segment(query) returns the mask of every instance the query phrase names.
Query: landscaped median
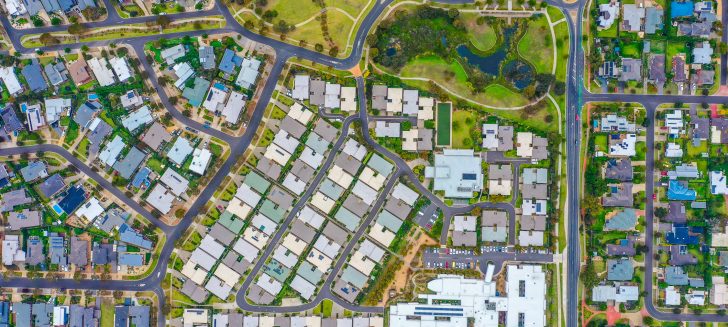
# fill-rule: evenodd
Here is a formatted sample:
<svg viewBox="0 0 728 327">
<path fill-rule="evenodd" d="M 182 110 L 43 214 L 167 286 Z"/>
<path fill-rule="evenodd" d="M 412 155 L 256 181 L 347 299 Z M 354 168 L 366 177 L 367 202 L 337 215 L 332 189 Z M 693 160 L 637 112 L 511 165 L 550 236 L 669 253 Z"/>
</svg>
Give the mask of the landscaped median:
<svg viewBox="0 0 728 327">
<path fill-rule="evenodd" d="M 119 39 L 120 38 L 130 38 L 154 35 L 213 29 L 222 28 L 226 26 L 226 20 L 221 16 L 217 15 L 196 19 L 179 20 L 170 22 L 165 28 L 161 28 L 156 22 L 148 23 L 128 24 L 119 26 L 90 29 L 77 36 L 66 32 L 62 32 L 27 35 L 21 38 L 21 43 L 24 47 L 31 48 L 60 44 L 69 44 L 81 42 L 88 42 Z"/>
</svg>

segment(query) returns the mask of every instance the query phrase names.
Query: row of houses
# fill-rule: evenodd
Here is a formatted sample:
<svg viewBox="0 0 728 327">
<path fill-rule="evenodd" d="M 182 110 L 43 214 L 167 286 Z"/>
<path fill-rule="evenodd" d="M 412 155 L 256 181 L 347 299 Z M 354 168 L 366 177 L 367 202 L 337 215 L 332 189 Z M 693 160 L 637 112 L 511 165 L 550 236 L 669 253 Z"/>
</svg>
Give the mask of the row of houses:
<svg viewBox="0 0 728 327">
<path fill-rule="evenodd" d="M 382 317 L 375 316 L 371 317 L 335 318 L 323 318 L 319 316 L 294 316 L 290 317 L 278 316 L 249 316 L 239 313 L 217 313 L 211 314 L 210 310 L 193 308 L 195 309 L 185 309 L 182 318 L 182 325 L 192 327 L 221 326 L 240 327 L 244 326 L 249 327 L 279 326 L 280 327 L 384 327 L 384 321 Z"/>
<path fill-rule="evenodd" d="M 291 91 L 291 95 L 293 99 L 301 101 L 308 101 L 308 104 L 319 108 L 334 109 L 339 109 L 344 112 L 354 112 L 357 108 L 356 96 L 357 91 L 356 87 L 342 86 L 339 84 L 327 82 L 316 78 L 312 78 L 308 75 L 294 75 L 294 87 Z"/>
<path fill-rule="evenodd" d="M 94 8 L 98 6 L 94 0 L 29 0 L 25 1 L 17 0 L 4 0 L 5 7 L 9 15 L 13 17 L 30 16 L 35 16 L 42 12 L 49 14 L 58 13 L 64 13 L 68 14 L 74 12 L 78 13 L 87 8 Z"/>
</svg>

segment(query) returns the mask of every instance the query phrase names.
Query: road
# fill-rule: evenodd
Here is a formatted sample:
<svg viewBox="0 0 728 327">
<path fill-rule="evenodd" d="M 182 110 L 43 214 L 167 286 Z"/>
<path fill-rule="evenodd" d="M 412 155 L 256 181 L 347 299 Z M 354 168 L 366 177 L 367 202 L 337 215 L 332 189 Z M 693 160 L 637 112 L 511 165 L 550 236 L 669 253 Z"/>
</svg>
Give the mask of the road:
<svg viewBox="0 0 728 327">
<path fill-rule="evenodd" d="M 546 0 L 549 4 L 559 7 L 566 15 L 571 36 L 569 45 L 570 53 L 567 72 L 566 129 L 567 200 L 566 207 L 568 228 L 566 257 L 567 269 L 567 311 L 566 326 L 574 327 L 578 326 L 578 278 L 581 262 L 579 243 L 580 209 L 579 205 L 581 128 L 579 118 L 582 105 L 588 102 L 638 102 L 650 110 L 662 103 L 728 103 L 728 96 L 648 95 L 616 94 L 595 94 L 588 92 L 584 86 L 584 51 L 581 46 L 582 15 L 586 4 L 585 0 L 566 3 L 555 0 Z M 24 147 L 2 150 L 1 154 L 34 153 L 39 150 L 59 153 L 110 191 L 123 202 L 139 212 L 166 233 L 168 242 L 163 246 L 158 265 L 149 276 L 139 281 L 85 281 L 81 283 L 71 280 L 32 280 L 17 278 L 0 281 L 0 287 L 26 287 L 128 290 L 152 290 L 160 294 L 159 287 L 176 239 L 180 237 L 216 189 L 251 142 L 255 129 L 251 128 L 241 137 L 234 137 L 216 130 L 206 128 L 201 124 L 184 116 L 170 104 L 166 94 L 159 92 L 162 103 L 174 117 L 184 124 L 228 142 L 232 148 L 229 159 L 225 161 L 193 204 L 181 223 L 176 226 L 167 226 L 127 198 L 97 175 L 61 147 L 46 146 Z M 227 22 L 226 28 L 165 34 L 166 38 L 230 32 L 236 32 L 254 41 L 271 46 L 276 50 L 276 57 L 268 80 L 263 89 L 261 99 L 269 99 L 287 59 L 297 57 L 339 69 L 347 69 L 359 63 L 364 47 L 365 38 L 380 15 L 392 1 L 378 1 L 364 19 L 355 36 L 351 54 L 345 58 L 335 58 L 256 34 L 243 28 L 232 16 L 228 8 L 217 2 L 213 9 L 168 15 L 173 20 L 199 18 L 211 15 L 222 15 Z M 370 146 L 394 162 L 398 168 L 395 175 L 406 178 L 424 195 L 448 217 L 469 211 L 476 206 L 489 207 L 494 204 L 482 203 L 461 207 L 449 207 L 427 189 L 402 159 L 375 142 L 366 128 L 362 128 L 362 136 Z M 20 39 L 25 35 L 66 30 L 68 26 L 56 26 L 19 30 L 12 27 L 4 16 L 0 20 L 8 34 L 10 42 L 18 52 L 27 53 L 35 51 L 21 46 Z M 138 53 L 142 53 L 143 45 L 160 37 L 152 36 L 116 40 L 88 42 L 40 48 L 44 51 L 61 50 L 65 48 L 77 49 L 85 45 L 90 47 L 107 45 L 112 43 L 131 45 Z M 654 317 L 660 319 L 690 321 L 724 321 L 728 318 L 713 315 L 675 314 L 658 311 L 651 300 L 646 302 L 646 309 Z M 151 22 L 155 17 L 120 18 L 113 8 L 110 0 L 104 0 L 110 16 L 104 21 L 85 24 L 92 29 L 131 23 Z M 381 312 L 381 308 L 367 308 L 350 305 L 331 294 L 329 284 L 335 273 L 330 275 L 326 285 L 316 299 L 330 298 L 347 308 L 356 311 Z M 362 126 L 367 126 L 366 102 L 363 78 L 357 78 L 360 109 L 358 118 Z M 652 240 L 651 209 L 652 177 L 648 177 L 647 195 L 648 221 L 648 239 Z M 260 122 L 267 102 L 259 101 L 248 125 L 257 126 Z M 249 304 L 239 295 L 238 304 L 243 308 L 268 312 L 279 310 L 271 307 L 257 307 Z M 149 63 L 141 60 L 155 89 L 162 90 Z M 722 55 L 721 85 L 726 83 L 726 56 Z M 646 278 L 646 286 L 650 299 L 652 295 L 652 278 Z M 653 268 L 652 257 L 648 255 L 645 263 L 650 272 Z M 723 22 L 728 21 L 728 10 L 724 1 Z M 341 256 L 343 259 L 354 246 L 351 242 Z M 278 240 L 286 230 L 284 226 L 273 240 Z M 724 42 L 728 41 L 728 32 L 722 36 Z M 457 2 L 461 0 L 441 0 L 446 3 Z M 247 279 L 242 290 L 251 284 Z M 344 264 L 340 257 L 336 267 Z M 363 226 L 373 218 L 370 214 Z M 392 176 L 387 188 L 396 178 Z M 356 234 L 364 233 L 361 227 Z M 380 196 L 377 205 L 383 200 Z M 159 321 L 161 327 L 165 321 Z"/>
</svg>

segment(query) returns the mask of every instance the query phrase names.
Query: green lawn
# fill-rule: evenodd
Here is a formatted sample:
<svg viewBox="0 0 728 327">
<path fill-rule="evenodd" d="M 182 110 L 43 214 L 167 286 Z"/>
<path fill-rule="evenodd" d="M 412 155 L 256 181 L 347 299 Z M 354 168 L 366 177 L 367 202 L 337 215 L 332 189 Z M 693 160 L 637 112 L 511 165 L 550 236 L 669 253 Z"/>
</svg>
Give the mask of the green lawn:
<svg viewBox="0 0 728 327">
<path fill-rule="evenodd" d="M 498 37 L 494 28 L 486 23 L 479 25 L 477 24 L 477 20 L 480 14 L 474 13 L 460 13 L 459 19 L 465 26 L 468 33 L 468 38 L 474 47 L 483 52 L 486 52 L 492 49 L 496 44 L 498 40 Z"/>
<path fill-rule="evenodd" d="M 473 142 L 478 140 L 472 140 L 470 136 L 472 131 L 476 126 L 477 117 L 471 111 L 465 110 L 457 110 L 452 113 L 452 147 L 455 148 L 468 149 L 473 147 Z"/>
<path fill-rule="evenodd" d="M 163 172 L 163 163 L 158 159 L 152 157 L 147 161 L 146 166 L 150 169 L 158 174 L 162 174 Z"/>
<path fill-rule="evenodd" d="M 666 58 L 668 60 L 672 60 L 673 57 L 681 53 L 686 54 L 687 50 L 684 42 L 669 42 L 667 43 Z"/>
<path fill-rule="evenodd" d="M 595 134 L 595 142 L 596 150 L 599 151 L 604 151 L 604 152 L 608 151 L 608 135 L 604 134 Z"/>
<path fill-rule="evenodd" d="M 402 70 L 400 74 L 404 77 L 424 77 L 432 79 L 446 85 L 451 84 L 463 84 L 467 83 L 467 73 L 458 61 L 453 60 L 453 62 L 449 63 L 440 57 L 433 55 L 426 55 L 417 58 L 409 62 Z"/>
<path fill-rule="evenodd" d="M 102 303 L 101 310 L 101 317 L 100 326 L 103 327 L 114 327 L 114 308 L 113 304 L 109 301 L 105 299 Z"/>
<path fill-rule="evenodd" d="M 642 53 L 642 42 L 632 42 L 630 43 L 625 43 L 622 48 L 621 50 L 624 57 L 633 58 L 640 58 Z"/>
<path fill-rule="evenodd" d="M 450 137 L 451 129 L 451 109 L 452 105 L 449 103 L 438 103 L 437 108 L 437 138 L 436 142 L 438 146 L 446 146 L 450 145 L 451 135 Z"/>
<path fill-rule="evenodd" d="M 557 55 L 556 72 L 555 74 L 557 79 L 564 81 L 566 77 L 566 66 L 568 62 L 569 52 L 569 34 L 568 25 L 564 22 L 554 25 L 554 31 L 556 38 Z"/>
<path fill-rule="evenodd" d="M 553 65 L 553 55 L 554 47 L 551 36 L 550 29 L 547 18 L 543 15 L 538 15 L 536 19 L 529 22 L 528 29 L 518 44 L 518 50 L 520 55 L 526 60 L 535 66 L 537 73 L 551 73 Z"/>
<path fill-rule="evenodd" d="M 613 23 L 611 27 L 607 29 L 597 31 L 597 35 L 598 37 L 611 38 L 616 38 L 618 33 L 617 21 Z"/>
</svg>

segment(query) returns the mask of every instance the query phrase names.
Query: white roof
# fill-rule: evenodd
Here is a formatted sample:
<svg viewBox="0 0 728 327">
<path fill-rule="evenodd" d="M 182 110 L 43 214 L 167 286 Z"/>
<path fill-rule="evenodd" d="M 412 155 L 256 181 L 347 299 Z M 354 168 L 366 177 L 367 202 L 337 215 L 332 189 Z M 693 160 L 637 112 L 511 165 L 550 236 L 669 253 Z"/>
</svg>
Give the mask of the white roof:
<svg viewBox="0 0 728 327">
<path fill-rule="evenodd" d="M 329 198 L 321 192 L 316 192 L 311 199 L 311 203 L 312 205 L 325 213 L 329 213 L 333 208 L 335 204 L 335 201 Z"/>
<path fill-rule="evenodd" d="M 188 140 L 182 137 L 178 137 L 170 150 L 168 151 L 167 156 L 169 159 L 178 165 L 182 165 L 187 157 L 192 153 L 194 149 Z"/>
<path fill-rule="evenodd" d="M 318 250 L 333 260 L 338 254 L 340 249 L 341 249 L 341 245 L 331 240 L 324 235 L 320 235 L 314 244 L 314 248 Z"/>
<path fill-rule="evenodd" d="M 543 246 L 544 242 L 543 243 L 544 233 L 541 231 L 523 231 L 523 230 L 519 232 L 518 239 L 520 246 Z"/>
<path fill-rule="evenodd" d="M 301 100 L 307 100 L 309 97 L 309 85 L 310 79 L 308 75 L 296 75 L 294 78 L 294 87 L 292 91 L 292 95 L 294 99 Z"/>
<path fill-rule="evenodd" d="M 178 89 L 184 89 L 185 83 L 190 77 L 194 76 L 195 72 L 193 68 L 186 62 L 175 64 L 173 68 L 178 79 L 174 84 Z"/>
<path fill-rule="evenodd" d="M 322 225 L 324 221 L 324 217 L 312 209 L 310 206 L 306 205 L 299 211 L 298 215 L 298 219 L 318 230 Z"/>
<path fill-rule="evenodd" d="M 278 225 L 278 224 L 274 222 L 262 214 L 258 213 L 252 218 L 251 225 L 264 233 L 268 235 L 272 235 L 275 231 Z"/>
<path fill-rule="evenodd" d="M 314 114 L 309 110 L 305 109 L 301 104 L 296 102 L 289 108 L 288 115 L 289 116 L 299 122 L 303 125 L 307 125 L 312 118 Z"/>
<path fill-rule="evenodd" d="M 125 58 L 119 57 L 115 57 L 109 60 L 109 61 L 115 74 L 120 82 L 123 82 L 127 80 L 131 77 L 131 71 L 129 67 Z"/>
<path fill-rule="evenodd" d="M 254 228 L 247 228 L 243 234 L 243 239 L 252 245 L 259 249 L 261 249 L 265 247 L 269 239 L 269 236 L 262 232 Z"/>
<path fill-rule="evenodd" d="M 22 87 L 14 71 L 14 67 L 0 67 L 0 79 L 2 79 L 3 85 L 10 95 L 15 95 L 22 91 Z"/>
<path fill-rule="evenodd" d="M 37 131 L 40 127 L 45 126 L 45 120 L 42 114 L 41 109 L 41 104 L 36 104 L 34 105 L 26 105 L 26 111 L 27 123 L 30 131 Z"/>
<path fill-rule="evenodd" d="M 359 179 L 365 183 L 372 188 L 378 191 L 383 187 L 386 177 L 383 175 L 376 172 L 366 165 L 359 175 Z"/>
<path fill-rule="evenodd" d="M 380 262 L 385 254 L 385 251 L 367 239 L 365 239 L 361 244 L 358 250 L 360 252 L 364 255 L 370 258 L 376 262 Z"/>
<path fill-rule="evenodd" d="M 240 278 L 240 275 L 232 269 L 225 265 L 225 264 L 220 263 L 217 268 L 214 275 L 218 277 L 228 285 L 233 287 L 237 283 Z"/>
<path fill-rule="evenodd" d="M 352 193 L 358 196 L 362 199 L 364 203 L 371 206 L 377 198 L 377 191 L 366 185 L 366 183 L 359 181 L 353 186 Z"/>
<path fill-rule="evenodd" d="M 19 235 L 5 235 L 2 245 L 2 259 L 4 265 L 12 265 L 16 262 L 21 262 L 25 261 L 25 252 L 20 249 L 19 242 Z"/>
<path fill-rule="evenodd" d="M 91 197 L 88 201 L 79 208 L 75 213 L 77 216 L 85 218 L 89 222 L 94 220 L 95 218 L 99 216 L 104 212 L 104 208 L 101 205 L 99 201 L 96 197 Z"/>
<path fill-rule="evenodd" d="M 252 210 L 252 207 L 244 203 L 238 198 L 233 198 L 228 204 L 226 210 L 238 217 L 245 219 Z"/>
<path fill-rule="evenodd" d="M 205 149 L 198 149 L 200 148 L 194 150 L 191 164 L 189 168 L 192 172 L 196 173 L 199 175 L 203 175 L 211 159 L 212 154 L 209 150 Z"/>
<path fill-rule="evenodd" d="M 210 255 L 198 247 L 198 248 L 193 251 L 190 256 L 189 261 L 193 262 L 209 271 L 213 266 L 216 262 L 215 258 Z"/>
<path fill-rule="evenodd" d="M 341 101 L 340 106 L 342 111 L 347 112 L 352 112 L 356 111 L 357 104 L 356 103 L 356 87 L 341 87 L 341 98 L 340 96 Z"/>
<path fill-rule="evenodd" d="M 168 168 L 161 177 L 161 182 L 165 184 L 176 196 L 181 196 L 187 190 L 189 185 L 189 181 L 171 168 Z"/>
<path fill-rule="evenodd" d="M 681 295 L 679 291 L 673 286 L 668 286 L 665 290 L 665 305 L 672 306 L 676 305 L 680 305 L 681 299 Z"/>
<path fill-rule="evenodd" d="M 524 326 L 546 326 L 545 316 L 546 304 L 546 278 L 545 274 L 542 270 L 542 266 L 536 265 L 520 265 L 522 266 L 509 265 L 507 271 L 507 277 L 506 292 L 508 295 L 508 308 L 506 316 L 506 326 L 518 326 L 522 320 Z"/>
<path fill-rule="evenodd" d="M 250 88 L 254 85 L 259 74 L 259 69 L 261 62 L 254 58 L 244 58 L 241 64 L 241 69 L 238 75 L 235 83 L 240 86 L 244 88 Z"/>
<path fill-rule="evenodd" d="M 300 256 L 303 252 L 308 244 L 304 241 L 293 234 L 289 232 L 284 238 L 282 245 L 289 249 L 292 252 Z"/>
<path fill-rule="evenodd" d="M 327 271 L 332 264 L 333 260 L 318 250 L 318 249 L 313 248 L 306 257 L 306 260 L 321 271 Z"/>
<path fill-rule="evenodd" d="M 726 182 L 726 178 L 725 174 L 721 171 L 711 171 L 710 174 L 711 190 L 711 194 L 715 195 L 719 194 L 728 195 L 728 186 Z"/>
<path fill-rule="evenodd" d="M 69 112 L 72 105 L 72 100 L 69 98 L 46 98 L 45 102 L 46 122 L 51 123 L 58 121 L 62 115 L 66 114 Z"/>
<path fill-rule="evenodd" d="M 285 187 L 297 195 L 301 195 L 305 190 L 307 184 L 291 173 L 288 173 L 285 178 L 282 184 Z"/>
<path fill-rule="evenodd" d="M 172 65 L 176 59 L 177 59 L 185 55 L 185 50 L 184 45 L 180 44 L 177 45 L 166 49 L 165 49 L 160 52 L 161 57 L 165 60 L 168 65 Z"/>
<path fill-rule="evenodd" d="M 679 158 L 683 156 L 683 151 L 681 147 L 682 146 L 676 143 L 670 142 L 669 142 L 666 147 L 665 156 L 669 158 Z"/>
<path fill-rule="evenodd" d="M 233 247 L 233 250 L 242 256 L 246 261 L 251 262 L 257 258 L 259 251 L 259 249 L 252 245 L 244 239 L 239 238 Z"/>
<path fill-rule="evenodd" d="M 223 110 L 224 106 L 227 96 L 227 92 L 215 86 L 215 84 L 212 84 L 206 97 L 202 105 L 205 108 L 209 111 L 215 112 L 219 112 Z"/>
<path fill-rule="evenodd" d="M 368 235 L 379 243 L 387 247 L 392 243 L 396 235 L 391 231 L 387 229 L 381 225 L 376 222 L 371 228 Z"/>
<path fill-rule="evenodd" d="M 97 80 L 101 86 L 106 86 L 111 85 L 115 83 L 114 74 L 108 67 L 107 69 L 108 61 L 104 58 L 98 58 L 94 57 L 87 61 L 88 65 L 92 70 Z"/>
<path fill-rule="evenodd" d="M 245 96 L 238 92 L 232 91 L 228 99 L 226 104 L 222 110 L 222 114 L 225 118 L 226 122 L 231 124 L 235 124 L 238 122 L 242 109 L 246 106 Z"/>
<path fill-rule="evenodd" d="M 325 86 L 325 93 L 324 108 L 340 108 L 340 104 L 341 84 L 335 84 L 327 82 Z"/>
<path fill-rule="evenodd" d="M 251 206 L 255 206 L 260 202 L 261 196 L 256 192 L 251 189 L 252 188 L 243 182 L 238 188 L 235 195 L 238 198 Z"/>
<path fill-rule="evenodd" d="M 23 3 L 18 0 L 5 0 L 5 6 L 7 9 L 9 15 L 14 16 L 18 16 L 23 15 L 27 13 L 27 11 Z"/>
<path fill-rule="evenodd" d="M 273 143 L 274 143 L 290 154 L 293 154 L 300 143 L 300 141 L 294 137 L 284 130 L 280 129 L 274 137 Z"/>
<path fill-rule="evenodd" d="M 293 268 L 298 261 L 298 255 L 292 252 L 283 245 L 277 247 L 274 251 L 273 258 L 284 266 L 288 268 Z"/>
<path fill-rule="evenodd" d="M 269 293 L 275 295 L 279 293 L 282 289 L 282 284 L 276 280 L 266 273 L 263 273 L 259 278 L 257 285 Z"/>
<path fill-rule="evenodd" d="M 213 275 L 205 286 L 206 289 L 219 298 L 225 300 L 230 294 L 232 287 L 219 279 L 219 278 Z"/>
<path fill-rule="evenodd" d="M 285 166 L 291 157 L 291 154 L 283 149 L 275 143 L 271 143 L 267 148 L 264 154 L 265 157 L 277 163 L 282 166 Z"/>
<path fill-rule="evenodd" d="M 406 203 L 410 206 L 414 206 L 414 205 L 418 198 L 419 194 L 404 184 L 399 182 L 394 188 L 391 194 L 394 198 L 398 199 Z"/>
<path fill-rule="evenodd" d="M 637 139 L 635 134 L 626 134 L 624 138 L 618 143 L 610 146 L 609 154 L 615 156 L 634 156 L 636 153 L 636 139 Z"/>
<path fill-rule="evenodd" d="M 107 144 L 98 157 L 101 162 L 108 166 L 113 166 L 117 158 L 126 145 L 123 140 L 119 135 L 116 135 L 112 141 Z"/>
<path fill-rule="evenodd" d="M 295 290 L 305 299 L 309 300 L 314 294 L 316 290 L 316 286 L 315 286 L 297 274 L 291 282 L 290 286 Z"/>
<path fill-rule="evenodd" d="M 402 112 L 402 104 L 403 88 L 388 88 L 387 96 L 387 100 L 386 111 L 388 112 L 397 113 Z"/>
<path fill-rule="evenodd" d="M 360 144 L 353 139 L 348 139 L 342 151 L 347 154 L 355 158 L 360 161 L 362 161 L 367 152 L 366 147 Z"/>
<path fill-rule="evenodd" d="M 391 137 L 396 138 L 400 137 L 401 124 L 398 122 L 394 122 L 384 121 L 380 120 L 375 122 L 375 133 L 377 137 Z"/>
<path fill-rule="evenodd" d="M 164 214 L 168 213 L 170 210 L 175 197 L 170 191 L 161 184 L 157 184 L 152 190 L 145 201 Z"/>
<path fill-rule="evenodd" d="M 349 261 L 349 265 L 350 265 L 365 275 L 369 276 L 374 268 L 375 268 L 376 264 L 375 262 L 368 258 L 362 253 L 360 251 L 356 251 L 352 256 Z"/>
<path fill-rule="evenodd" d="M 133 132 L 138 128 L 152 122 L 153 120 L 152 114 L 148 106 L 146 105 L 133 112 L 126 117 L 122 121 L 122 125 L 130 131 Z"/>
<path fill-rule="evenodd" d="M 212 236 L 208 234 L 204 237 L 200 243 L 199 248 L 203 250 L 214 258 L 219 259 L 222 255 L 226 247 L 216 241 Z"/>
<path fill-rule="evenodd" d="M 324 158 L 322 153 L 318 153 L 309 147 L 307 145 L 299 157 L 299 159 L 311 167 L 315 169 L 321 166 Z"/>
</svg>

